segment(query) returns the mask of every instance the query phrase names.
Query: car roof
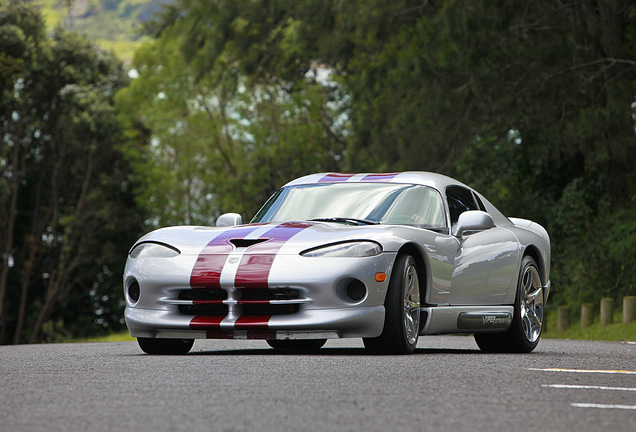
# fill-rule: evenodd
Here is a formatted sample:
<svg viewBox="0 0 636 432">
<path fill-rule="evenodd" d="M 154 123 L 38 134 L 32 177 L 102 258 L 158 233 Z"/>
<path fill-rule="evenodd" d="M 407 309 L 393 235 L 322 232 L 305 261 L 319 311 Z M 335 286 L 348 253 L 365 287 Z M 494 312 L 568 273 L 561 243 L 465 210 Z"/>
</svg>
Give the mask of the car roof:
<svg viewBox="0 0 636 432">
<path fill-rule="evenodd" d="M 459 185 L 469 188 L 466 185 L 450 177 L 440 174 L 428 172 L 412 171 L 407 172 L 387 173 L 358 173 L 354 174 L 346 173 L 319 173 L 307 175 L 294 180 L 284 186 L 292 186 L 321 183 L 364 182 L 373 182 L 411 184 L 422 185 L 432 187 L 442 191 L 448 186 L 453 185 Z"/>
</svg>

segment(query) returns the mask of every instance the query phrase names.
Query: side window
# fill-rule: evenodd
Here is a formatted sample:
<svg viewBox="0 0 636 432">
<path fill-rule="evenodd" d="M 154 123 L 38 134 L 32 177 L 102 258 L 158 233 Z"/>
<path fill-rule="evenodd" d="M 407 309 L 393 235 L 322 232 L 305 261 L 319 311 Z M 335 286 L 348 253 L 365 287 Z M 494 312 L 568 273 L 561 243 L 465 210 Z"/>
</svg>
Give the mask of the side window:
<svg viewBox="0 0 636 432">
<path fill-rule="evenodd" d="M 473 192 L 474 199 L 475 199 L 478 205 L 479 209 L 479 210 L 487 212 L 485 211 L 487 211 L 485 206 L 482 201 L 477 194 Z"/>
<path fill-rule="evenodd" d="M 446 193 L 451 219 L 451 224 L 453 225 L 458 221 L 459 215 L 465 211 L 474 210 L 480 210 L 475 200 L 471 191 L 461 186 L 451 186 L 446 188 Z"/>
<path fill-rule="evenodd" d="M 394 201 L 390 207 L 380 219 L 380 223 L 417 226 L 432 229 L 447 231 L 446 220 L 441 197 L 437 192 L 430 188 L 422 186 L 412 186 L 401 193 Z"/>
</svg>

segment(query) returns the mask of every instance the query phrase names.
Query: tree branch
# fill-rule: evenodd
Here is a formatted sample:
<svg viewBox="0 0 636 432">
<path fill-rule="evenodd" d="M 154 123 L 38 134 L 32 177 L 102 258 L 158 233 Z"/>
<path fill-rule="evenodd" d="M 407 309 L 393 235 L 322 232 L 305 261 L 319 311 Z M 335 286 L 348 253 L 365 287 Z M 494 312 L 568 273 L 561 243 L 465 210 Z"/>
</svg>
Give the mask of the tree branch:
<svg viewBox="0 0 636 432">
<path fill-rule="evenodd" d="M 615 58 L 606 57 L 576 65 L 574 65 L 556 72 L 546 77 L 542 80 L 542 84 L 551 79 L 557 76 L 561 75 L 577 70 L 605 63 L 610 63 L 606 68 L 612 67 L 617 64 L 625 64 L 636 68 L 636 61 L 628 59 L 621 59 Z"/>
</svg>

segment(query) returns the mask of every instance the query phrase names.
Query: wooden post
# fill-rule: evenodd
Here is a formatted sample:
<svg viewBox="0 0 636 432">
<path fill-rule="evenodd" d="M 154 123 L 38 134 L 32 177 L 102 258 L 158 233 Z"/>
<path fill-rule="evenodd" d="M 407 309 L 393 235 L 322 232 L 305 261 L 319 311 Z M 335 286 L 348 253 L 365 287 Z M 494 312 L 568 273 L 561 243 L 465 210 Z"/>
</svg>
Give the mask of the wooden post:
<svg viewBox="0 0 636 432">
<path fill-rule="evenodd" d="M 613 322 L 613 304 L 614 300 L 611 298 L 601 298 L 600 313 L 600 318 L 601 326 L 607 326 Z"/>
<path fill-rule="evenodd" d="M 557 332 L 560 333 L 564 332 L 568 329 L 569 325 L 569 308 L 566 306 L 560 306 L 557 311 Z"/>
<path fill-rule="evenodd" d="M 626 324 L 632 321 L 636 321 L 636 296 L 625 296 L 623 299 L 623 323 Z"/>
<path fill-rule="evenodd" d="M 588 327 L 593 324 L 594 314 L 593 307 L 595 306 L 591 303 L 585 303 L 581 305 L 581 321 L 580 325 L 581 329 Z"/>
</svg>

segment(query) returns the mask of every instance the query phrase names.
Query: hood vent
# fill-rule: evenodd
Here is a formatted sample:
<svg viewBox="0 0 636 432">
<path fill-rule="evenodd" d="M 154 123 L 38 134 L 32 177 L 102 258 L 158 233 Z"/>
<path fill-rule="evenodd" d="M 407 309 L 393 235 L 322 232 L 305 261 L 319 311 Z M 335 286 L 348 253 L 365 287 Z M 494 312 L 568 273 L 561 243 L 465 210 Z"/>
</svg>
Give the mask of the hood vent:
<svg viewBox="0 0 636 432">
<path fill-rule="evenodd" d="M 252 246 L 266 241 L 270 239 L 267 238 L 263 239 L 263 238 L 259 239 L 231 239 L 230 242 L 237 248 L 247 248 Z"/>
</svg>

